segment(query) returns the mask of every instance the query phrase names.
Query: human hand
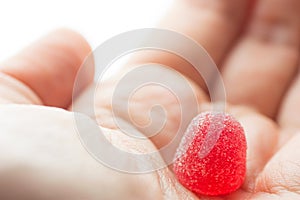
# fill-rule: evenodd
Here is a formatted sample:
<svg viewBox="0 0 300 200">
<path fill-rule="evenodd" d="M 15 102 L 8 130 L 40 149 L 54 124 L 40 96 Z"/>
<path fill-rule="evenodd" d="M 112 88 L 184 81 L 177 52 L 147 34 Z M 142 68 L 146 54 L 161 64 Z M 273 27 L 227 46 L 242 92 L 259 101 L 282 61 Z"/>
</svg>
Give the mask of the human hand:
<svg viewBox="0 0 300 200">
<path fill-rule="evenodd" d="M 89 154 L 81 144 L 76 131 L 76 126 L 72 112 L 67 111 L 72 99 L 73 86 L 76 73 L 84 59 L 91 51 L 86 41 L 79 35 L 69 30 L 57 30 L 24 50 L 17 55 L 1 64 L 0 89 L 1 112 L 0 117 L 1 130 L 0 135 L 1 150 L 0 157 L 1 162 L 0 169 L 0 199 L 14 200 L 23 199 L 72 199 L 76 200 L 89 199 L 161 199 L 162 194 L 156 174 L 131 175 L 110 169 L 99 163 Z M 91 83 L 94 72 L 90 71 L 83 75 L 80 90 Z M 106 133 L 118 137 L 118 132 L 106 129 Z M 154 149 L 153 145 L 149 143 L 148 147 Z M 84 117 L 88 124 L 90 120 Z"/>
<path fill-rule="evenodd" d="M 297 92 L 299 85 L 298 69 L 299 65 L 300 25 L 299 15 L 300 3 L 295 1 L 261 1 L 255 2 L 246 1 L 213 2 L 201 1 L 178 1 L 160 24 L 161 27 L 173 30 L 189 36 L 204 46 L 219 67 L 225 84 L 228 104 L 227 111 L 237 117 L 245 128 L 248 144 L 247 176 L 244 184 L 241 189 L 232 194 L 225 197 L 227 199 L 263 199 L 280 197 L 290 199 L 299 194 L 299 176 L 296 175 L 299 170 L 299 151 L 295 148 L 299 140 L 299 125 L 297 103 L 300 98 Z M 131 102 L 133 106 L 130 111 L 131 119 L 142 126 L 149 122 L 149 116 L 145 114 L 157 103 L 166 109 L 168 114 L 166 126 L 160 133 L 149 139 L 160 149 L 170 142 L 179 125 L 181 115 L 179 107 L 183 105 L 187 107 L 193 97 L 183 90 L 181 91 L 186 100 L 179 103 L 173 95 L 156 86 L 141 89 L 132 97 Z M 173 68 L 180 72 L 193 81 L 190 82 L 200 103 L 200 110 L 207 110 L 208 97 L 207 90 L 202 79 L 190 64 L 178 57 L 169 53 L 148 51 L 136 53 L 135 57 L 126 69 L 131 70 L 134 66 L 149 62 L 162 64 Z M 116 129 L 114 122 L 107 120 L 112 113 L 103 111 L 104 115 L 98 114 L 99 121 L 105 126 Z M 99 108 L 111 108 L 111 104 L 99 96 Z M 105 88 L 112 88 L 119 77 L 114 80 Z M 168 74 L 167 70 L 162 68 L 160 74 Z M 162 77 L 173 78 L 170 71 L 169 76 Z M 145 130 L 144 135 L 150 135 Z"/>
<path fill-rule="evenodd" d="M 251 21 L 253 28 L 241 35 L 241 39 L 236 39 L 242 23 L 241 16 L 247 10 L 246 1 L 238 1 L 206 3 L 205 10 L 201 2 L 198 6 L 195 0 L 185 3 L 180 0 L 168 16 L 178 16 L 178 12 L 182 12 L 184 24 L 179 21 L 165 20 L 161 26 L 174 29 L 193 37 L 206 48 L 222 71 L 229 103 L 228 112 L 234 114 L 244 126 L 248 143 L 247 178 L 241 189 L 225 197 L 215 197 L 210 199 L 273 199 L 280 198 L 295 199 L 299 193 L 299 152 L 297 148 L 300 138 L 298 133 L 297 104 L 300 98 L 297 92 L 299 82 L 295 75 L 299 54 L 299 26 L 298 5 L 290 6 L 297 1 L 261 1 L 256 7 L 263 9 L 263 15 L 270 15 L 275 22 L 288 21 L 277 27 L 280 33 L 272 37 L 262 37 L 266 34 L 273 34 L 263 16 Z M 3 199 L 174 199 L 197 199 L 195 195 L 189 192 L 178 183 L 168 168 L 162 169 L 152 173 L 136 175 L 124 174 L 105 167 L 98 163 L 84 150 L 76 136 L 72 114 L 65 111 L 50 107 L 23 105 L 3 105 L 1 116 L 1 163 L 5 163 L 0 167 L 1 181 L 1 193 Z M 90 50 L 85 41 L 79 35 L 66 31 L 62 31 L 49 36 L 44 40 L 2 64 L 2 72 L 0 94 L 2 103 L 22 103 L 53 106 L 67 109 L 70 103 L 75 75 L 84 58 Z M 131 114 L 134 121 L 144 124 L 149 120 L 146 114 L 154 103 L 163 105 L 168 115 L 166 126 L 159 134 L 149 139 L 159 148 L 169 142 L 178 126 L 179 105 L 174 96 L 158 87 L 154 86 L 145 90 L 141 89 L 132 100 L 137 107 L 132 107 Z M 116 128 L 112 120 L 109 99 L 113 87 L 118 80 L 117 76 L 104 84 L 104 91 L 98 98 L 96 109 L 98 121 L 106 128 L 106 134 L 113 138 L 113 142 L 139 152 L 156 150 L 149 141 L 134 144 Z M 155 59 L 142 55 L 135 62 L 160 62 L 181 71 L 195 82 L 190 82 L 200 103 L 201 110 L 207 102 L 207 95 L 200 79 L 194 77 L 187 64 L 171 55 L 154 53 Z M 92 73 L 87 73 L 82 83 L 82 93 L 71 109 L 83 109 L 85 96 L 89 89 L 84 89 L 91 81 Z M 256 23 L 263 27 L 267 32 L 259 33 L 255 32 Z M 163 73 L 172 74 L 168 69 L 160 68 Z M 220 38 L 218 29 L 225 31 Z M 189 104 L 188 96 L 185 102 L 180 102 L 180 104 Z M 198 28 L 193 24 L 207 24 Z M 227 14 L 232 10 L 237 11 L 232 15 Z M 226 52 L 233 46 L 230 54 Z M 262 59 L 255 59 L 260 55 Z"/>
</svg>

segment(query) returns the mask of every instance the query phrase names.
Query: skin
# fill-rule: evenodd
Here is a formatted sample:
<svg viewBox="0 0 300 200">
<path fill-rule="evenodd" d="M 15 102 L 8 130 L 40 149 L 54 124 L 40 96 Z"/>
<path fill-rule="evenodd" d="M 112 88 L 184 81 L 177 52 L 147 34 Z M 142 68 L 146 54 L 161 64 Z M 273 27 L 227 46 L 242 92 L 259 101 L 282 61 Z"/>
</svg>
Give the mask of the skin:
<svg viewBox="0 0 300 200">
<path fill-rule="evenodd" d="M 227 112 L 233 114 L 243 125 L 248 142 L 247 161 L 247 173 L 244 185 L 238 190 L 230 195 L 219 197 L 196 196 L 181 186 L 174 177 L 169 167 L 151 173 L 135 175 L 118 172 L 95 161 L 80 143 L 76 133 L 72 110 L 84 109 L 87 94 L 94 87 L 90 85 L 94 72 L 86 72 L 82 80 L 79 95 L 71 107 L 73 83 L 79 67 L 91 50 L 84 38 L 76 33 L 65 29 L 53 32 L 11 58 L 1 63 L 0 90 L 1 111 L 0 116 L 0 162 L 0 199 L 107 199 L 296 199 L 300 198 L 300 112 L 299 108 L 300 96 L 299 58 L 300 34 L 300 2 L 296 0 L 261 0 L 257 1 L 237 0 L 220 1 L 178 0 L 161 21 L 159 27 L 168 28 L 187 35 L 203 45 L 219 67 L 225 84 L 227 96 Z M 189 64 L 177 57 L 166 53 L 149 52 L 136 54 L 132 60 L 118 73 L 104 83 L 102 93 L 96 95 L 96 119 L 101 127 L 105 127 L 105 134 L 116 145 L 134 152 L 149 152 L 166 145 L 174 135 L 180 121 L 179 104 L 171 94 L 156 86 L 150 86 L 137 92 L 130 100 L 136 105 L 129 108 L 133 122 L 132 127 L 147 123 L 150 117 L 146 114 L 154 103 L 162 105 L 168 114 L 166 126 L 155 136 L 139 142 L 133 141 L 119 130 L 113 122 L 110 101 L 112 91 L 120 76 L 137 64 L 152 62 L 162 63 L 181 72 L 190 83 L 198 100 L 200 111 L 210 110 L 207 91 L 200 77 L 196 76 Z M 160 66 L 159 71 L 171 75 L 176 72 Z M 185 101 L 180 103 L 187 106 L 192 97 L 187 95 Z"/>
</svg>

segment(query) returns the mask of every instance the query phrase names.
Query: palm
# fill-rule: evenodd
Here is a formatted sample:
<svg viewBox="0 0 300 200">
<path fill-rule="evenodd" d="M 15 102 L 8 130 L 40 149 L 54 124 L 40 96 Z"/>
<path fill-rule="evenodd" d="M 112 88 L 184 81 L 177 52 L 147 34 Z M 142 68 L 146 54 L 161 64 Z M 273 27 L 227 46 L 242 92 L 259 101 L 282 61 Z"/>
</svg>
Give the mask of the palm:
<svg viewBox="0 0 300 200">
<path fill-rule="evenodd" d="M 296 166 L 299 161 L 299 154 L 296 147 L 299 137 L 295 137 L 286 143 L 288 129 L 280 128 L 278 124 L 272 119 L 246 106 L 240 106 L 229 106 L 227 111 L 237 117 L 244 127 L 247 137 L 248 144 L 247 167 L 247 174 L 245 182 L 241 189 L 225 198 L 234 199 L 259 198 L 263 199 L 277 194 L 288 199 L 293 197 L 297 191 L 297 181 L 294 177 L 300 169 Z M 175 98 L 167 91 L 163 92 L 164 89 L 162 89 L 155 86 L 142 89 L 135 94 L 130 103 L 139 107 L 136 111 L 134 106 L 130 111 L 133 120 L 136 120 L 134 124 L 144 125 L 150 122 L 148 113 L 154 103 L 162 105 L 166 110 L 168 114 L 168 119 L 165 127 L 158 134 L 150 138 L 157 148 L 161 148 L 169 142 L 176 133 L 180 119 L 180 104 L 189 104 L 189 99 L 185 102 L 177 102 Z M 112 120 L 105 119 L 113 113 L 109 109 L 109 105 L 104 103 L 103 98 L 99 97 L 98 109 L 99 115 L 98 122 L 103 126 L 115 129 L 116 127 Z M 205 103 L 206 99 L 201 90 L 198 90 L 198 99 L 200 103 L 199 111 L 208 109 L 200 105 Z M 172 190 L 179 191 L 178 196 L 192 195 L 184 189 L 166 187 L 166 190 Z M 161 173 L 167 176 L 173 176 L 167 169 L 163 169 Z M 176 179 L 170 178 L 174 183 L 169 184 L 179 187 Z M 103 91 L 113 91 L 113 86 L 109 84 L 105 86 L 110 89 Z M 150 133 L 144 132 L 145 136 Z M 154 101 L 150 98 L 156 97 Z M 101 96 L 110 96 L 102 94 L 102 92 Z M 167 193 L 171 191 L 163 191 Z M 282 177 L 279 180 L 278 176 Z"/>
</svg>

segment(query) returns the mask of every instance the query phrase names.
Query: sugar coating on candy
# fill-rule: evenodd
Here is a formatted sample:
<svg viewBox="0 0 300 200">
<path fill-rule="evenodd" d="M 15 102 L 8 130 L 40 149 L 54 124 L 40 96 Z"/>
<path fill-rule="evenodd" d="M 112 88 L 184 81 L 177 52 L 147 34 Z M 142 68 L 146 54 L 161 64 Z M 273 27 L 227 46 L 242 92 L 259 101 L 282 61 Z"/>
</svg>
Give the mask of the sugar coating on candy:
<svg viewBox="0 0 300 200">
<path fill-rule="evenodd" d="M 174 158 L 174 171 L 180 183 L 190 190 L 198 194 L 216 196 L 230 193 L 238 189 L 242 184 L 244 180 L 246 171 L 246 153 L 247 145 L 244 131 L 239 122 L 230 115 L 222 113 L 205 112 L 200 114 L 193 119 L 184 135 Z"/>
</svg>

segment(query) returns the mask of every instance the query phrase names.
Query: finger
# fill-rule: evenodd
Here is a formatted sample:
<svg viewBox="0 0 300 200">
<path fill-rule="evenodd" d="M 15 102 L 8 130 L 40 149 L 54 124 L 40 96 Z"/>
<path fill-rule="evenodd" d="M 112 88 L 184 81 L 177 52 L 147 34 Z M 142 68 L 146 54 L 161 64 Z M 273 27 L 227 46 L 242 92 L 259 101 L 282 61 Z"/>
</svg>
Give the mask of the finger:
<svg viewBox="0 0 300 200">
<path fill-rule="evenodd" d="M 209 54 L 217 64 L 220 62 L 235 38 L 238 35 L 242 25 L 243 20 L 247 14 L 248 4 L 248 0 L 211 1 L 201 0 L 177 0 L 164 17 L 159 24 L 158 27 L 168 29 L 185 35 L 191 38 L 204 47 Z M 202 79 L 195 69 L 185 60 L 170 53 L 163 52 L 147 51 L 148 52 L 135 53 L 132 63 L 137 64 L 148 62 L 161 64 L 172 67 L 185 75 L 203 86 Z M 176 45 L 181 45 L 180 43 Z"/>
<path fill-rule="evenodd" d="M 66 29 L 62 29 L 54 32 L 41 39 L 11 58 L 0 64 L 0 80 L 1 84 L 0 91 L 0 98 L 2 103 L 28 103 L 37 104 L 41 103 L 48 106 L 54 106 L 66 108 L 71 101 L 74 80 L 77 72 L 85 58 L 91 50 L 84 38 L 75 32 Z M 92 79 L 92 71 L 86 73 L 80 85 L 84 88 Z"/>
<path fill-rule="evenodd" d="M 283 143 L 286 141 L 295 134 L 296 130 L 300 130 L 300 110 L 299 106 L 300 98 L 300 92 L 299 94 L 300 88 L 300 75 L 298 72 L 298 75 L 296 79 L 295 79 L 282 104 L 281 109 L 279 113 L 278 120 L 278 122 L 283 129 L 286 130 L 281 136 L 281 142 Z"/>
<path fill-rule="evenodd" d="M 234 48 L 231 54 L 225 62 L 223 71 L 225 84 L 229 102 L 236 104 L 241 104 L 253 107 L 265 114 L 272 117 L 276 116 L 277 109 L 281 101 L 282 97 L 294 76 L 297 69 L 298 55 L 300 40 L 300 1 L 296 0 L 261 0 L 257 3 L 257 7 L 249 26 L 244 35 Z"/>
<path fill-rule="evenodd" d="M 300 173 L 300 149 L 299 151 L 300 133 L 281 148 L 265 167 L 264 169 L 257 179 L 256 184 L 256 192 L 259 194 L 275 194 L 281 198 L 288 199 L 295 199 L 299 198 L 300 188 L 299 180 L 300 180 L 299 171 Z"/>
<path fill-rule="evenodd" d="M 278 132 L 278 128 L 274 122 L 263 116 L 253 112 L 247 112 L 240 114 L 242 115 L 237 117 L 243 126 L 245 130 L 248 148 L 247 153 L 247 167 L 246 178 L 243 186 L 242 187 L 245 191 L 249 192 L 253 192 L 254 188 L 254 184 L 256 179 L 259 174 L 263 169 L 265 165 L 273 155 L 276 149 L 279 135 Z"/>
</svg>

